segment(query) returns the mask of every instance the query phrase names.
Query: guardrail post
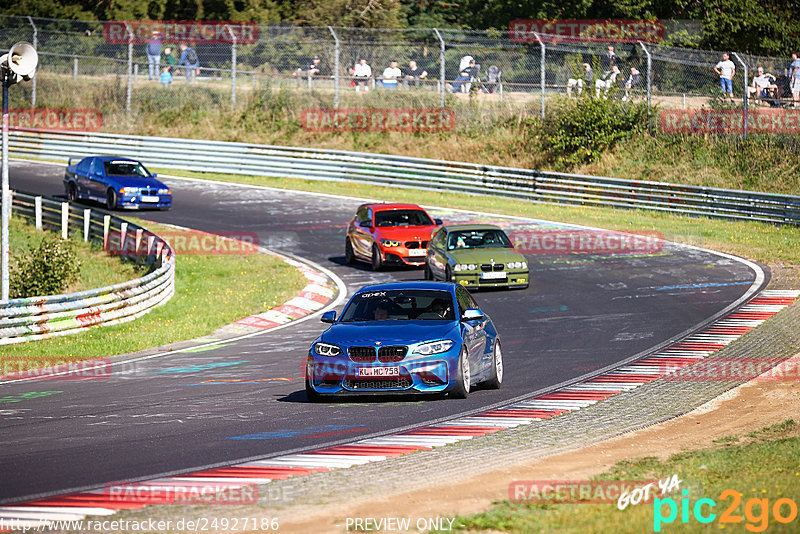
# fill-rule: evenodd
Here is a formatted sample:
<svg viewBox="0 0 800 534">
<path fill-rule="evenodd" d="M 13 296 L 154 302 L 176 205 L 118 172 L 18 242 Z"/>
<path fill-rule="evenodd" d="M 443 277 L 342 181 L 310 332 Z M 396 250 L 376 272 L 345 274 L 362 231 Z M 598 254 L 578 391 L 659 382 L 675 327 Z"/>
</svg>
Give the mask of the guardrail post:
<svg viewBox="0 0 800 534">
<path fill-rule="evenodd" d="M 84 209 L 83 222 L 83 227 L 84 243 L 89 241 L 90 230 L 91 214 L 91 209 Z"/>
<path fill-rule="evenodd" d="M 445 108 L 446 75 L 445 68 L 445 43 L 438 29 L 433 27 L 433 29 L 440 43 L 440 107 Z"/>
<path fill-rule="evenodd" d="M 29 22 L 33 29 L 32 42 L 34 49 L 38 50 L 38 29 L 30 16 L 27 16 Z M 34 76 L 31 81 L 32 82 L 31 105 L 32 109 L 36 107 L 37 85 L 37 78 L 38 77 Z"/>
<path fill-rule="evenodd" d="M 69 209 L 69 203 L 65 202 L 61 202 L 61 235 L 64 240 L 68 239 L 68 231 Z"/>
<path fill-rule="evenodd" d="M 340 43 L 337 35 L 332 27 L 328 25 L 328 28 L 334 39 L 334 85 L 334 109 L 338 109 L 339 103 L 339 80 L 340 58 Z"/>
<path fill-rule="evenodd" d="M 35 224 L 35 228 L 38 230 L 42 230 L 42 197 L 37 195 L 34 199 Z"/>
<path fill-rule="evenodd" d="M 141 244 L 143 232 L 141 228 L 137 228 L 135 232 L 135 254 L 137 258 L 140 256 L 139 252 Z"/>
<path fill-rule="evenodd" d="M 126 245 L 127 236 L 128 222 L 122 222 L 120 226 L 120 243 L 121 251 L 127 250 L 127 243 Z"/>
<path fill-rule="evenodd" d="M 109 245 L 109 239 L 110 223 L 111 215 L 104 215 L 103 220 L 103 246 L 105 251 L 108 251 Z"/>
</svg>

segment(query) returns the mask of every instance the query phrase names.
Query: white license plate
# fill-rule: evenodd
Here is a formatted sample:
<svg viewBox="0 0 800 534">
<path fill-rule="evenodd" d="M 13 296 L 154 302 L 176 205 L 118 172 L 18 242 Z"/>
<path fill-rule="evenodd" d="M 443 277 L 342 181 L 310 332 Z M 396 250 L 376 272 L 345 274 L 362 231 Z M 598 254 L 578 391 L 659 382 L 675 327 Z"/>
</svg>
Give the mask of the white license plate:
<svg viewBox="0 0 800 534">
<path fill-rule="evenodd" d="M 426 256 L 428 250 L 424 249 L 410 249 L 408 250 L 409 256 L 414 257 Z"/>
<path fill-rule="evenodd" d="M 151 203 L 155 203 L 159 202 L 159 196 L 143 195 L 140 198 L 141 202 Z"/>
<path fill-rule="evenodd" d="M 481 278 L 484 279 L 506 279 L 506 272 L 502 271 L 503 272 L 482 272 L 481 274 Z"/>
<path fill-rule="evenodd" d="M 361 367 L 357 369 L 357 376 L 362 377 L 392 377 L 399 376 L 399 367 L 369 367 L 365 368 Z"/>
</svg>

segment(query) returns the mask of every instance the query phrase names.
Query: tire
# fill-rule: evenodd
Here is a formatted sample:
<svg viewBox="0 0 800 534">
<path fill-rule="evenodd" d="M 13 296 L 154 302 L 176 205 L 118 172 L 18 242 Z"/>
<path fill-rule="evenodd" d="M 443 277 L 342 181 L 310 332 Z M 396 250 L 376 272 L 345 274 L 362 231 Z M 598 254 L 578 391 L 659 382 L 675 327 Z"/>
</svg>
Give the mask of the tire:
<svg viewBox="0 0 800 534">
<path fill-rule="evenodd" d="M 315 403 L 321 402 L 324 400 L 323 396 L 316 392 L 310 384 L 306 378 L 305 389 L 308 402 Z"/>
<path fill-rule="evenodd" d="M 458 399 L 465 399 L 468 397 L 470 388 L 470 379 L 469 360 L 466 348 L 463 347 L 458 361 L 458 368 L 456 378 L 456 384 L 450 393 L 450 397 Z"/>
<path fill-rule="evenodd" d="M 117 195 L 115 190 L 110 187 L 107 191 L 106 206 L 108 210 L 115 210 L 117 205 Z"/>
<path fill-rule="evenodd" d="M 500 389 L 502 384 L 504 371 L 503 366 L 502 354 L 499 340 L 496 340 L 493 352 L 493 356 L 492 369 L 490 377 L 487 381 L 484 382 L 485 387 L 489 389 Z"/>
<path fill-rule="evenodd" d="M 371 263 L 373 271 L 380 271 L 383 266 L 383 262 L 381 258 L 380 252 L 377 245 L 373 245 L 372 250 L 372 258 Z"/>
<path fill-rule="evenodd" d="M 347 264 L 353 264 L 356 260 L 350 239 L 346 237 L 345 250 L 345 257 Z"/>
<path fill-rule="evenodd" d="M 78 197 L 77 188 L 74 182 L 70 182 L 68 185 L 67 197 L 70 202 L 74 202 L 78 200 Z"/>
<path fill-rule="evenodd" d="M 423 279 L 426 280 L 433 280 L 433 277 L 428 263 L 426 261 L 423 272 Z"/>
<path fill-rule="evenodd" d="M 451 270 L 449 265 L 447 265 L 445 271 L 445 281 L 450 282 L 454 282 Z"/>
</svg>

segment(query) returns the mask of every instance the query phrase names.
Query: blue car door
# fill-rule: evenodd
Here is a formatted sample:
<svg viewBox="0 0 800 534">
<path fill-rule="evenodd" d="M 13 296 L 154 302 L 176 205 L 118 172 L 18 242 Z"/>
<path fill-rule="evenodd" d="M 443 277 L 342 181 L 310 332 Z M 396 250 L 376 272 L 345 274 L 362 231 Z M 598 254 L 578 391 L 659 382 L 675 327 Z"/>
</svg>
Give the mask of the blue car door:
<svg viewBox="0 0 800 534">
<path fill-rule="evenodd" d="M 470 373 L 473 378 L 478 377 L 483 371 L 483 363 L 486 341 L 486 337 L 484 329 L 485 319 L 460 320 L 463 343 L 467 350 L 470 363 Z M 459 311 L 459 317 L 463 317 L 464 312 L 468 309 L 476 307 L 467 290 L 460 286 L 456 286 L 456 294 Z"/>
<path fill-rule="evenodd" d="M 95 158 L 88 157 L 82 160 L 77 164 L 75 172 L 75 181 L 79 196 L 84 197 L 91 196 L 90 177 L 90 171 L 91 165 Z"/>
<path fill-rule="evenodd" d="M 89 172 L 90 180 L 91 195 L 96 198 L 101 199 L 105 199 L 108 184 L 105 175 L 105 171 L 103 161 L 99 158 L 94 158 Z"/>
</svg>

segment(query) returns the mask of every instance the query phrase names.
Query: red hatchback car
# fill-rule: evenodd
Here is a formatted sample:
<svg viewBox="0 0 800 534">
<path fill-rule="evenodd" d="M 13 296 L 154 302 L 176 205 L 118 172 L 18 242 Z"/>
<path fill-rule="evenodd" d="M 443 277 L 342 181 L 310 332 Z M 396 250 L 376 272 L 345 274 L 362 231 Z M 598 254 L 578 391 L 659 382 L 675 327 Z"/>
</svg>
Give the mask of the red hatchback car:
<svg viewBox="0 0 800 534">
<path fill-rule="evenodd" d="M 398 265 L 421 266 L 425 264 L 428 243 L 432 235 L 443 222 L 438 219 L 433 219 L 419 206 L 411 204 L 364 204 L 359 207 L 354 218 L 348 225 L 345 246 L 345 254 L 348 264 L 358 260 L 371 263 L 373 270 L 379 270 L 386 265 Z"/>
</svg>

